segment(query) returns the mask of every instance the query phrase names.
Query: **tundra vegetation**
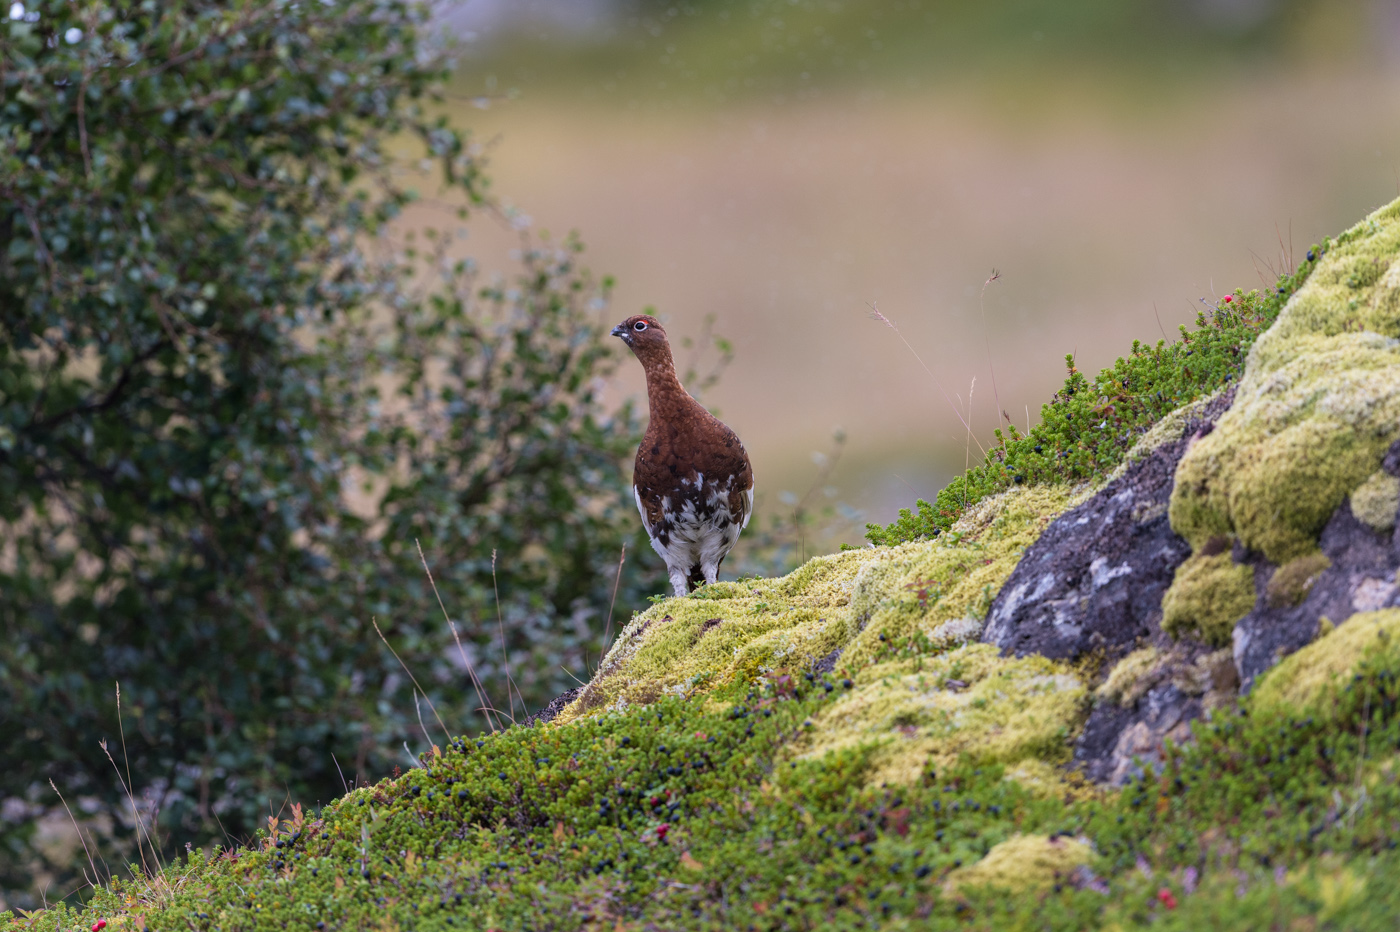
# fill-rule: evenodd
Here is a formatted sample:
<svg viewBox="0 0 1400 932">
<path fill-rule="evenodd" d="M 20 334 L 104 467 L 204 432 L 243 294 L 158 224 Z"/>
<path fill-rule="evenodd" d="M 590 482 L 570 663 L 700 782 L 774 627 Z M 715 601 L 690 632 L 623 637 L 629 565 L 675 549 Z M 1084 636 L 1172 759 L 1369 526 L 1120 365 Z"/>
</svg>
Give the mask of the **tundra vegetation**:
<svg viewBox="0 0 1400 932">
<path fill-rule="evenodd" d="M 80 891 L 0 916 L 3 929 L 641 928 L 1017 928 L 1390 927 L 1399 896 L 1400 609 L 1360 612 L 1285 659 L 1120 788 L 1091 785 L 1067 764 L 1092 702 L 1128 702 L 1159 656 L 1145 647 L 1106 671 L 1091 658 L 1008 657 L 977 639 L 1000 586 L 1044 528 L 1150 446 L 1181 433 L 1183 408 L 1238 382 L 1235 405 L 1184 457 L 1170 517 L 1195 550 L 1168 592 L 1169 629 L 1224 644 L 1243 605 L 1226 542 L 1258 547 L 1284 568 L 1269 598 L 1290 605 L 1322 570 L 1316 535 L 1342 501 L 1377 528 L 1397 498 L 1381 459 L 1394 440 L 1400 201 L 1322 245 L 1267 290 L 1228 294 L 1171 344 L 1142 345 L 1091 380 L 1074 367 L 1029 434 L 1002 434 L 984 462 L 854 550 L 813 558 L 785 576 L 717 583 L 632 616 L 590 679 L 550 722 L 491 728 L 465 670 L 454 666 L 414 537 L 464 628 L 463 666 L 520 689 L 495 705 L 537 704 L 560 687 L 542 664 L 589 645 L 614 585 L 621 605 L 639 603 L 646 565 L 611 562 L 627 535 L 620 464 L 637 433 L 630 411 L 604 412 L 590 386 L 609 367 L 588 304 L 607 290 L 580 271 L 573 246 L 526 248 L 516 281 L 486 281 L 442 245 L 385 244 L 389 221 L 414 197 L 389 159 L 388 140 L 416 139 L 466 211 L 493 211 L 473 150 L 426 103 L 442 71 L 425 65 L 406 6 L 343 0 L 317 7 L 47 8 L 7 26 L 1 181 L 7 190 L 0 358 L 0 507 L 7 527 L 0 604 L 9 638 L 0 647 L 0 789 L 10 810 L 63 811 L 45 782 L 69 796 L 83 847 L 45 850 L 36 818 L 7 820 L 0 865 L 10 891 L 40 870 Z M 417 727 L 434 743 L 383 779 L 343 788 L 325 769 L 342 754 L 355 774 L 384 773 Z M 373 515 L 354 509 L 340 487 L 351 465 L 379 484 Z M 485 647 L 498 629 L 519 659 L 493 670 Z M 98 864 L 116 853 L 137 864 L 122 877 Z M 213 843 L 216 824 L 252 841 Z M 260 813 L 269 792 L 294 804 Z M 193 843 L 172 858 L 164 839 Z"/>
</svg>

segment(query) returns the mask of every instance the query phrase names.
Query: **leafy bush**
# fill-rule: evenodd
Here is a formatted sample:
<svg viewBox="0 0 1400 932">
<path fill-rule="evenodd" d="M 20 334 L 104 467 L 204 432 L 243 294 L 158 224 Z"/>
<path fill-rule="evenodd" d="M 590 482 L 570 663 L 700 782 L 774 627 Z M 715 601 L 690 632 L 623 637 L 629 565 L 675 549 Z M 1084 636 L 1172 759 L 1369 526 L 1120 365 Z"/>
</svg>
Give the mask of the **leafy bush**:
<svg viewBox="0 0 1400 932">
<path fill-rule="evenodd" d="M 495 212 L 469 140 L 432 113 L 447 63 L 419 40 L 425 12 L 402 0 L 341 0 L 312 4 L 111 4 L 39 0 L 0 23 L 0 629 L 0 808 L 0 891 L 13 903 L 32 903 L 41 885 L 68 892 L 83 854 L 76 837 L 49 831 L 67 820 L 50 784 L 62 791 L 110 864 L 135 858 L 138 822 L 176 844 L 242 835 L 285 800 L 333 799 L 349 780 L 405 763 L 404 742 L 424 746 L 418 686 L 456 731 L 482 727 L 481 704 L 539 706 L 596 650 L 611 596 L 633 604 L 653 562 L 634 537 L 622 455 L 638 434 L 630 409 L 605 412 L 593 387 L 612 367 L 596 314 L 608 291 L 578 267 L 578 245 L 525 241 L 518 273 L 487 281 L 463 263 L 438 280 L 427 274 L 447 253 L 396 249 L 386 227 L 417 197 L 409 183 L 430 185 L 439 200 L 490 218 Z M 419 539 L 464 641 L 460 653 L 425 576 L 414 538 Z M 377 636 L 373 619 L 419 680 L 413 683 Z M 484 680 L 483 697 L 467 682 L 463 660 Z"/>
<path fill-rule="evenodd" d="M 1170 411 L 1222 388 L 1241 373 L 1252 342 L 1274 321 L 1286 301 L 1303 283 L 1327 244 L 1315 246 L 1293 274 L 1281 276 L 1271 292 L 1237 290 L 1197 316 L 1195 331 L 1181 326 L 1181 340 L 1168 346 L 1163 340 L 1150 347 L 1135 341 L 1130 355 L 1100 372 L 1091 383 L 1075 366 L 1073 356 L 1066 356 L 1068 374 L 1063 387 L 1041 410 L 1041 422 L 1023 435 L 1012 425 L 995 432 L 996 442 L 981 465 L 956 478 L 938 493 L 933 504 L 919 499 L 914 510 L 902 509 L 897 520 L 885 526 L 867 525 L 867 539 L 878 546 L 934 537 L 951 526 L 968 507 L 1015 484 L 1073 482 L 1101 479 L 1117 467 L 1139 436 Z"/>
</svg>

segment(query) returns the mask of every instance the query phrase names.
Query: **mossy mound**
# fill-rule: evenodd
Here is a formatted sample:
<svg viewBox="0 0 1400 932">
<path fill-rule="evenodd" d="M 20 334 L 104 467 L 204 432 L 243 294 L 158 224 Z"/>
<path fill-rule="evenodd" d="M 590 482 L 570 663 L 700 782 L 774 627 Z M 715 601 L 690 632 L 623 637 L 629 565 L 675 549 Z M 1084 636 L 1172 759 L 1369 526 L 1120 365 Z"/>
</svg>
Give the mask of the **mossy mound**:
<svg viewBox="0 0 1400 932">
<path fill-rule="evenodd" d="M 1181 461 L 1170 509 L 1172 526 L 1198 549 L 1215 535 L 1232 536 L 1278 565 L 1316 549 L 1319 531 L 1340 504 L 1378 470 L 1387 447 L 1400 436 L 1400 218 L 1400 201 L 1395 201 L 1340 236 L 1319 258 L 1312 276 L 1285 307 L 1274 326 L 1254 342 L 1232 406 L 1209 436 L 1200 438 Z"/>
<path fill-rule="evenodd" d="M 1059 881 L 1066 881 L 1074 869 L 1089 862 L 1093 854 L 1091 846 L 1080 840 L 1063 836 L 1052 838 L 1041 835 L 1018 835 L 993 847 L 986 856 L 974 864 L 957 870 L 950 875 L 944 887 L 951 891 L 963 887 L 981 886 L 1014 893 L 1042 890 Z"/>
<path fill-rule="evenodd" d="M 1068 761 L 1072 740 L 1086 707 L 1087 692 L 1081 679 L 1061 664 L 1039 657 L 1006 659 L 991 645 L 971 644 L 938 655 L 874 664 L 858 674 L 853 691 L 823 709 L 792 748 L 801 759 L 816 759 L 835 752 L 859 749 L 867 760 L 867 784 L 907 785 L 917 781 L 927 769 L 942 770 L 958 763 L 1010 765 L 1013 774 L 1017 766 L 1037 761 L 1054 764 Z"/>
<path fill-rule="evenodd" d="M 1317 640 L 1281 661 L 1257 689 L 1256 706 L 1283 714 L 1313 705 L 1325 691 L 1350 683 L 1362 663 L 1394 663 L 1400 660 L 1400 608 L 1355 614 L 1346 623 L 1331 630 Z"/>
<path fill-rule="evenodd" d="M 855 671 L 898 652 L 919 652 L 975 638 L 988 606 L 1024 550 L 1056 516 L 1077 500 L 1074 491 L 1058 485 L 1011 490 L 980 503 L 947 532 L 931 540 L 884 548 L 867 548 L 813 559 L 784 578 L 709 585 L 686 597 L 666 599 L 630 621 L 590 682 L 556 720 L 563 724 L 584 715 L 649 703 L 665 693 L 684 695 L 741 677 L 754 678 L 773 671 L 798 672 L 837 650 L 842 668 Z"/>
<path fill-rule="evenodd" d="M 1195 553 L 1178 568 L 1172 584 L 1163 597 L 1162 608 L 1163 613 L 1162 630 L 1175 637 L 1193 636 L 1208 644 L 1219 646 L 1229 643 L 1234 624 L 1252 609 L 1256 600 L 1252 570 L 1249 566 L 1234 564 L 1229 550 L 1213 554 Z"/>
<path fill-rule="evenodd" d="M 1400 478 L 1379 470 L 1351 494 L 1351 508 L 1354 515 L 1374 530 L 1382 532 L 1390 530 L 1395 526 L 1397 513 L 1400 509 Z"/>
</svg>

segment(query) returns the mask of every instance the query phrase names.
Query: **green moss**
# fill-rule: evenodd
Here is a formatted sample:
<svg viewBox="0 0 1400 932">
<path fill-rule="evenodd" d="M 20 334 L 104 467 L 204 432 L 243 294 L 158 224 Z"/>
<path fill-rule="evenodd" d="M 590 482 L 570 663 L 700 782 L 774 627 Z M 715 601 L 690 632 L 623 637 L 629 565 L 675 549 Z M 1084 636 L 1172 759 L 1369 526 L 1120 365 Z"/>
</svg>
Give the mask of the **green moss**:
<svg viewBox="0 0 1400 932">
<path fill-rule="evenodd" d="M 1129 707 L 1156 682 L 1155 676 L 1164 659 L 1163 653 L 1156 648 L 1149 646 L 1130 653 L 1116 664 L 1096 692 L 1100 698 Z"/>
<path fill-rule="evenodd" d="M 966 887 L 982 886 L 1013 893 L 1045 890 L 1058 881 L 1065 881 L 1073 870 L 1091 860 L 1093 850 L 1082 840 L 1066 837 L 1051 838 L 1041 835 L 1017 835 L 995 846 L 979 862 L 952 872 L 945 884 L 950 891 Z"/>
<path fill-rule="evenodd" d="M 869 783 L 909 784 L 929 767 L 942 771 L 962 759 L 977 764 L 1014 764 L 1033 758 L 1055 763 L 1066 761 L 1085 708 L 1086 690 L 1080 679 L 1066 667 L 1041 657 L 1005 658 L 991 645 L 973 644 L 937 656 L 876 664 L 859 674 L 854 691 L 824 709 L 807 734 L 793 748 L 800 757 L 813 758 L 857 747 L 870 748 Z"/>
<path fill-rule="evenodd" d="M 1388 531 L 1395 526 L 1397 513 L 1400 509 L 1400 479 L 1379 469 L 1351 494 L 1351 510 L 1357 518 L 1379 532 Z"/>
<path fill-rule="evenodd" d="M 589 684 L 557 720 L 562 725 L 581 715 L 651 702 L 666 694 L 685 695 L 697 688 L 711 688 L 737 677 L 746 681 L 774 671 L 795 671 L 840 648 L 842 668 L 854 671 L 898 652 L 950 646 L 976 637 L 986 609 L 1024 550 L 1076 498 L 1070 490 L 1053 486 L 1013 490 L 979 504 L 949 532 L 934 539 L 890 548 L 867 548 L 813 559 L 784 578 L 705 586 L 689 597 L 663 600 L 628 623 Z"/>
<path fill-rule="evenodd" d="M 1254 690 L 1256 707 L 1282 713 L 1315 705 L 1324 692 L 1350 680 L 1363 661 L 1400 663 L 1400 608 L 1357 614 L 1319 639 L 1287 657 L 1265 675 Z"/>
<path fill-rule="evenodd" d="M 1331 560 L 1319 552 L 1297 557 L 1277 569 L 1266 585 L 1266 600 L 1271 608 L 1280 608 L 1296 606 L 1304 600 L 1319 576 L 1331 565 Z"/>
<path fill-rule="evenodd" d="M 1395 276 L 1388 271 L 1400 253 L 1400 204 L 1398 200 L 1345 233 L 1322 256 L 1313 275 L 1285 308 L 1275 325 L 1254 344 L 1234 403 L 1210 435 L 1197 441 L 1179 464 L 1170 512 L 1173 527 L 1198 548 L 1213 535 L 1231 534 L 1278 565 L 1316 549 L 1317 535 L 1336 508 L 1377 470 L 1386 449 L 1400 434 L 1400 318 L 1395 318 Z"/>
<path fill-rule="evenodd" d="M 1252 569 L 1248 565 L 1234 564 L 1230 551 L 1210 555 L 1194 554 L 1177 568 L 1171 585 L 1162 598 L 1162 630 L 1174 637 L 1193 636 L 1211 645 L 1219 646 L 1229 643 L 1234 624 L 1253 608 L 1256 600 Z"/>
</svg>

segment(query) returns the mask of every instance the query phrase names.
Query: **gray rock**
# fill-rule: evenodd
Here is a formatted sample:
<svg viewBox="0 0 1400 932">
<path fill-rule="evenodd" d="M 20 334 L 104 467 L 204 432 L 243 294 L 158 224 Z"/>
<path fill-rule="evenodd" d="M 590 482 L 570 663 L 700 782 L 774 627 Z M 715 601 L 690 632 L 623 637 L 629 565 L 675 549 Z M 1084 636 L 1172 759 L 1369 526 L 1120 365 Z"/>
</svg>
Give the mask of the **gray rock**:
<svg viewBox="0 0 1400 932">
<path fill-rule="evenodd" d="M 1233 397 L 1227 392 L 1202 409 L 1196 420 L 1188 422 L 1183 439 L 1167 443 L 1133 464 L 1088 501 L 1056 519 L 1024 555 L 991 606 L 982 640 L 1017 656 L 1038 654 L 1057 659 L 1072 658 L 1097 650 L 1113 661 L 1141 642 L 1160 633 L 1162 595 L 1171 584 L 1176 567 L 1190 555 L 1190 546 L 1171 529 L 1167 513 L 1176 465 L 1194 436 L 1208 432 Z"/>
<path fill-rule="evenodd" d="M 1356 613 L 1400 605 L 1400 586 L 1396 586 L 1396 572 L 1400 565 L 1400 539 L 1389 534 L 1378 533 L 1354 517 L 1348 503 L 1342 503 L 1327 524 L 1320 538 L 1321 551 L 1332 563 L 1321 573 L 1298 605 L 1270 606 L 1268 595 L 1269 582 L 1280 569 L 1256 556 L 1248 556 L 1245 561 L 1254 563 L 1257 598 L 1255 609 L 1235 626 L 1233 646 L 1235 661 L 1244 692 L 1249 690 L 1255 678 L 1289 654 L 1316 639 L 1323 618 L 1338 626 Z"/>
</svg>

